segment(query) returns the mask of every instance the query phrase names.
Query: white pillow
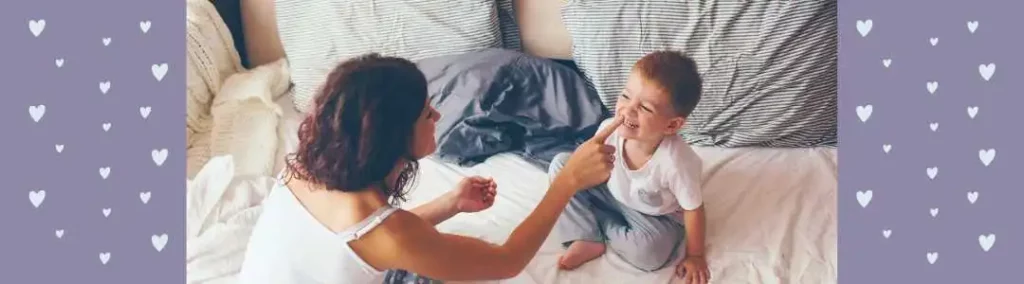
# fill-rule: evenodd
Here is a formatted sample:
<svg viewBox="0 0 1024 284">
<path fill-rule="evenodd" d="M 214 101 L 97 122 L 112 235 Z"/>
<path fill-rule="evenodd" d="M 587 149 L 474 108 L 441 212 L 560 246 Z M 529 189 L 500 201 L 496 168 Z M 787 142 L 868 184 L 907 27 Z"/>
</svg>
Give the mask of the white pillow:
<svg viewBox="0 0 1024 284">
<path fill-rule="evenodd" d="M 459 54 L 471 51 L 502 46 L 501 35 L 498 25 L 496 4 L 495 0 L 327 0 L 318 1 L 298 0 L 277 0 L 275 9 L 280 37 L 290 66 L 294 85 L 294 104 L 300 112 L 309 113 L 311 101 L 333 67 L 349 58 L 371 52 L 414 60 L 443 55 Z"/>
</svg>

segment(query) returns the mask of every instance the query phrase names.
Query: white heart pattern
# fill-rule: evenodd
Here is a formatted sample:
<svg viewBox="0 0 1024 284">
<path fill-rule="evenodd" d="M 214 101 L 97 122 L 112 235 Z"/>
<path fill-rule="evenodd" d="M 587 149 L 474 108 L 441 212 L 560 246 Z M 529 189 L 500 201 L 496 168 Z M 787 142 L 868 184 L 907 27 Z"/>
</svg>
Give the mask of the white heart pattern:
<svg viewBox="0 0 1024 284">
<path fill-rule="evenodd" d="M 37 191 L 30 191 L 29 194 L 29 198 L 32 205 L 36 208 L 38 208 L 44 201 L 46 197 L 46 191 L 44 190 L 39 190 Z"/>
<path fill-rule="evenodd" d="M 977 191 L 967 192 L 967 198 L 970 203 L 973 204 L 976 202 L 979 196 L 979 194 Z"/>
<path fill-rule="evenodd" d="M 162 80 L 167 73 L 168 71 L 168 64 L 166 63 L 163 63 L 159 64 L 154 64 L 151 66 L 151 70 L 152 74 L 157 81 L 162 81 Z"/>
<path fill-rule="evenodd" d="M 938 82 L 936 81 L 931 81 L 926 83 L 926 87 L 930 94 L 934 94 L 937 90 L 939 86 Z"/>
<path fill-rule="evenodd" d="M 143 204 L 147 204 L 151 197 L 151 192 L 147 191 L 145 192 L 141 192 L 139 195 L 140 199 Z"/>
<path fill-rule="evenodd" d="M 864 21 L 858 20 L 856 23 L 856 27 L 858 31 L 862 37 L 866 37 L 869 34 L 873 27 L 873 22 L 870 18 L 866 20 L 862 20 Z"/>
<path fill-rule="evenodd" d="M 111 82 L 109 81 L 104 81 L 99 83 L 99 88 L 102 94 L 107 94 L 111 87 Z"/>
<path fill-rule="evenodd" d="M 64 234 L 64 230 L 60 229 L 56 230 L 55 231 L 55 236 L 60 239 L 61 238 L 62 238 Z"/>
<path fill-rule="evenodd" d="M 862 122 L 866 122 L 871 116 L 873 111 L 873 106 L 869 104 L 867 105 L 861 106 L 857 106 L 856 108 L 856 112 L 858 116 Z"/>
<path fill-rule="evenodd" d="M 45 29 L 46 25 L 46 21 L 44 19 L 41 19 L 37 20 L 30 20 L 29 23 L 29 27 L 30 31 L 35 37 L 39 37 L 41 34 Z"/>
<path fill-rule="evenodd" d="M 99 254 L 99 258 L 102 264 L 106 265 L 109 261 L 111 257 L 111 254 L 108 252 L 104 252 L 106 253 L 101 253 Z"/>
<path fill-rule="evenodd" d="M 36 122 L 38 122 L 42 119 L 46 112 L 46 106 L 41 104 L 39 105 L 33 106 L 29 106 L 28 110 L 31 118 Z"/>
<path fill-rule="evenodd" d="M 981 149 L 983 150 L 979 150 L 979 158 L 984 166 L 989 166 L 996 156 L 996 150 L 994 149 Z"/>
<path fill-rule="evenodd" d="M 929 212 L 932 217 L 936 217 L 939 212 L 939 209 L 937 208 L 931 208 L 929 211 Z"/>
<path fill-rule="evenodd" d="M 102 178 L 103 179 L 107 179 L 111 171 L 111 168 L 109 167 L 102 167 L 100 168 L 99 169 L 99 173 Z"/>
<path fill-rule="evenodd" d="M 108 132 L 110 129 L 112 125 L 111 123 L 103 123 L 102 125 L 102 129 L 106 132 Z"/>
<path fill-rule="evenodd" d="M 926 169 L 927 176 L 930 177 L 928 178 L 933 180 L 936 178 L 939 169 L 936 167 L 930 167 Z"/>
<path fill-rule="evenodd" d="M 888 239 L 891 236 L 892 232 L 893 231 L 886 229 L 888 230 L 883 230 L 883 234 L 884 238 Z"/>
<path fill-rule="evenodd" d="M 64 149 L 64 145 L 62 144 L 57 144 L 55 145 L 55 149 L 58 153 L 62 153 L 62 152 Z"/>
<path fill-rule="evenodd" d="M 980 24 L 976 21 L 968 21 L 967 23 L 967 27 L 969 31 L 969 32 L 973 34 L 977 29 L 979 25 Z"/>
<path fill-rule="evenodd" d="M 865 191 L 858 191 L 856 194 L 857 200 L 860 205 L 864 208 L 866 208 L 871 201 L 873 197 L 873 191 L 871 190 L 867 190 Z"/>
<path fill-rule="evenodd" d="M 891 151 L 892 147 L 892 145 L 890 144 L 884 144 L 882 147 L 884 152 L 887 153 L 889 153 Z"/>
<path fill-rule="evenodd" d="M 148 117 L 151 112 L 151 107 L 147 106 L 143 107 L 141 107 L 139 108 L 140 114 L 144 120 L 145 119 L 148 118 Z"/>
<path fill-rule="evenodd" d="M 987 64 L 983 64 L 979 65 L 978 69 L 979 73 L 981 76 L 985 81 L 989 81 L 994 74 L 996 70 L 996 66 L 995 63 L 991 63 Z"/>
<path fill-rule="evenodd" d="M 926 257 L 928 261 L 930 264 L 934 264 L 937 260 L 938 256 L 938 253 L 936 252 L 930 252 L 926 254 Z"/>
<path fill-rule="evenodd" d="M 165 161 L 168 156 L 168 150 L 166 149 L 160 149 L 158 150 L 152 150 L 151 153 L 151 157 L 154 162 L 157 166 L 161 166 Z"/>
<path fill-rule="evenodd" d="M 153 24 L 149 21 L 141 21 L 139 25 L 141 30 L 144 34 L 148 32 L 151 27 L 151 24 Z"/>
<path fill-rule="evenodd" d="M 936 46 L 938 44 L 939 40 L 939 38 L 933 37 L 934 38 L 930 38 L 929 41 L 930 42 L 932 46 Z"/>
<path fill-rule="evenodd" d="M 929 124 L 929 128 L 934 132 L 939 128 L 939 123 L 935 122 Z"/>
<path fill-rule="evenodd" d="M 890 67 L 892 60 L 890 59 L 883 59 L 883 64 L 886 68 Z"/>
<path fill-rule="evenodd" d="M 109 46 L 110 42 L 111 44 L 112 39 L 108 37 L 102 39 L 102 42 L 104 46 Z"/>
<path fill-rule="evenodd" d="M 967 112 L 970 118 L 973 119 L 978 114 L 979 108 L 980 107 L 975 106 L 971 106 L 967 108 Z"/>
<path fill-rule="evenodd" d="M 163 234 L 161 235 L 155 235 L 151 236 L 151 242 L 153 246 L 158 252 L 162 251 L 166 245 L 168 241 L 168 236 L 167 234 Z"/>
<path fill-rule="evenodd" d="M 110 213 L 111 215 L 112 209 L 110 208 L 105 208 L 101 210 L 103 211 L 102 212 L 105 217 L 109 217 Z"/>
<path fill-rule="evenodd" d="M 996 235 L 994 234 L 990 234 L 986 235 L 980 235 L 978 239 L 980 245 L 982 249 L 986 252 L 987 252 L 991 249 L 994 244 L 996 240 Z"/>
<path fill-rule="evenodd" d="M 55 59 L 55 65 L 59 68 L 61 68 L 64 64 L 64 59 L 62 58 L 57 58 L 59 59 Z"/>
</svg>

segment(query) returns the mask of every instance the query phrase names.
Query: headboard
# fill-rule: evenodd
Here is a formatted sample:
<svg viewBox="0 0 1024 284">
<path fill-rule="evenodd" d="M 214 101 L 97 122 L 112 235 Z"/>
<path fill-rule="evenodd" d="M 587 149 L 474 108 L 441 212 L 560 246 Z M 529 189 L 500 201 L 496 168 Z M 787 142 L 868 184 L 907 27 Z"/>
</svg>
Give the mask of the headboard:
<svg viewBox="0 0 1024 284">
<path fill-rule="evenodd" d="M 539 0 L 497 0 L 501 1 L 511 1 L 513 5 L 523 51 L 529 54 L 552 59 L 576 69 L 575 65 L 572 61 L 572 42 L 567 30 L 561 21 L 560 10 L 563 1 Z M 255 12 L 253 11 L 243 11 L 243 2 L 250 2 L 263 1 L 270 2 L 274 0 L 209 0 L 213 4 L 231 32 L 236 49 L 244 67 L 251 68 L 251 60 L 247 46 L 246 33 L 243 27 L 243 12 Z"/>
</svg>

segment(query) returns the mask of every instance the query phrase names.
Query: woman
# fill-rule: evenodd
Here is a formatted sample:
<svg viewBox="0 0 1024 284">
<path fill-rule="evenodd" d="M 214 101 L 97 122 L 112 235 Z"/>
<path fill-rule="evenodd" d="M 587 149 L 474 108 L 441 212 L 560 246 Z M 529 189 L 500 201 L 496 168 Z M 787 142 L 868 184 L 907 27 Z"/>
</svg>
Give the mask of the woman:
<svg viewBox="0 0 1024 284">
<path fill-rule="evenodd" d="M 573 194 L 607 180 L 611 169 L 612 149 L 602 143 L 615 127 L 609 127 L 577 150 L 554 179 L 539 206 L 512 232 L 505 244 L 495 245 L 478 239 L 438 232 L 433 226 L 460 211 L 475 211 L 489 207 L 495 194 L 493 182 L 479 177 L 469 178 L 448 194 L 410 211 L 397 209 L 417 171 L 417 160 L 435 151 L 434 128 L 439 115 L 428 103 L 426 78 L 413 63 L 403 59 L 371 54 L 344 62 L 331 72 L 323 90 L 315 100 L 316 111 L 300 125 L 298 150 L 288 161 L 286 172 L 264 202 L 263 212 L 253 231 L 240 277 L 242 284 L 269 283 L 381 283 L 384 271 L 395 269 L 445 281 L 502 279 L 516 276 L 534 256 Z"/>
</svg>

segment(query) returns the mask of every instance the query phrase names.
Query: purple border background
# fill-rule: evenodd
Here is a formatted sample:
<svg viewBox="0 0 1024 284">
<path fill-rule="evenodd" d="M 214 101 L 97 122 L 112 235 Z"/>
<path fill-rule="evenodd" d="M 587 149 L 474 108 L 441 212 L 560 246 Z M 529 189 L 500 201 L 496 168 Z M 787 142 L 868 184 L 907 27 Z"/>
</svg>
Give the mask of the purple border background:
<svg viewBox="0 0 1024 284">
<path fill-rule="evenodd" d="M 0 35 L 4 46 L 0 56 L 1 83 L 5 101 L 0 105 L 4 138 L 0 153 L 7 183 L 0 191 L 0 225 L 3 229 L 0 250 L 7 260 L 0 268 L 1 283 L 185 283 L 184 195 L 185 185 L 184 147 L 185 1 L 67 1 L 40 0 L 7 2 L 0 11 Z M 152 150 L 168 149 L 168 156 L 160 166 L 152 159 Z M 45 105 L 45 112 L 37 123 L 30 115 L 29 106 Z M 37 209 L 30 201 L 30 192 L 46 191 L 45 198 Z M 150 68 L 155 64 L 167 64 L 168 70 L 160 81 Z M 153 236 L 167 234 L 167 243 L 159 252 L 153 244 Z M 46 20 L 42 32 L 34 36 L 29 21 Z M 100 176 L 100 167 L 111 167 L 106 180 Z M 101 93 L 100 82 L 110 81 L 108 93 Z M 101 262 L 100 253 L 111 253 L 106 265 Z M 141 22 L 150 21 L 149 29 L 144 33 Z M 141 107 L 151 107 L 144 119 Z M 112 123 L 108 131 L 103 131 L 102 123 Z M 148 202 L 143 203 L 142 193 L 149 192 Z M 103 38 L 110 38 L 109 45 L 103 45 Z M 105 218 L 103 208 L 112 209 Z"/>
<path fill-rule="evenodd" d="M 1022 35 L 1024 3 L 1016 1 L 842 1 L 839 6 L 840 56 L 840 145 L 839 243 L 840 283 L 1020 283 L 1018 254 L 1024 253 L 1020 200 L 1024 198 L 1013 170 L 1024 156 L 1020 148 L 1023 95 L 1018 85 L 1024 77 L 1024 39 Z M 995 149 L 996 156 L 986 167 L 978 151 Z M 995 63 L 995 72 L 986 81 L 978 66 Z M 979 236 L 996 235 L 990 250 L 984 251 Z M 871 105 L 871 115 L 865 122 L 859 118 L 857 108 Z M 858 193 L 871 191 L 871 199 L 865 208 L 858 201 Z M 871 30 L 863 37 L 858 29 L 858 20 L 866 24 L 871 19 Z M 935 92 L 930 94 L 927 83 L 939 82 Z M 927 168 L 938 168 L 934 180 L 929 177 Z M 968 197 L 969 191 L 979 194 L 972 204 Z M 928 261 L 929 252 L 938 253 L 934 263 Z M 967 108 L 978 107 L 972 119 Z M 938 207 L 938 214 L 932 217 L 930 209 Z M 930 129 L 932 123 L 939 123 L 936 132 Z M 938 38 L 934 47 L 930 38 Z M 886 239 L 883 230 L 891 230 Z"/>
</svg>

